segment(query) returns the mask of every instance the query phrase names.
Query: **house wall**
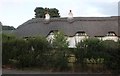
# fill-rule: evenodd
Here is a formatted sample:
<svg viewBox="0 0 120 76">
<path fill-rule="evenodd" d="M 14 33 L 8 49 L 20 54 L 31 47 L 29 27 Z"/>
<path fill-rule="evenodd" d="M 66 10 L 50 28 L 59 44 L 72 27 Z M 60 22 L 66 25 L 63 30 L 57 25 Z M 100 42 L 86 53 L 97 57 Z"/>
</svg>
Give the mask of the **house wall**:
<svg viewBox="0 0 120 76">
<path fill-rule="evenodd" d="M 75 48 L 77 43 L 85 39 L 90 38 L 87 36 L 75 36 L 71 37 L 67 37 L 67 41 L 69 42 L 69 46 L 67 47 L 71 48 Z M 99 39 L 104 41 L 105 40 L 112 40 L 116 42 L 118 41 L 118 37 L 116 36 L 107 36 L 103 37 L 96 37 Z M 54 36 L 55 35 L 51 34 L 47 36 L 47 40 L 51 42 L 52 43 L 53 38 L 54 40 Z"/>
<path fill-rule="evenodd" d="M 116 42 L 118 41 L 118 37 L 116 36 L 106 36 L 102 38 L 103 42 L 105 40 L 112 40 Z"/>
<path fill-rule="evenodd" d="M 75 48 L 77 43 L 85 39 L 90 38 L 87 36 L 75 36 L 71 37 L 67 37 L 67 41 L 69 42 L 69 46 L 67 47 L 71 48 Z M 104 41 L 105 40 L 112 40 L 116 42 L 117 42 L 119 38 L 116 36 L 107 36 L 103 37 L 96 37 L 99 39 Z M 47 36 L 47 40 L 51 42 L 52 43 L 53 38 L 54 40 L 54 36 L 55 35 L 51 34 Z"/>
</svg>

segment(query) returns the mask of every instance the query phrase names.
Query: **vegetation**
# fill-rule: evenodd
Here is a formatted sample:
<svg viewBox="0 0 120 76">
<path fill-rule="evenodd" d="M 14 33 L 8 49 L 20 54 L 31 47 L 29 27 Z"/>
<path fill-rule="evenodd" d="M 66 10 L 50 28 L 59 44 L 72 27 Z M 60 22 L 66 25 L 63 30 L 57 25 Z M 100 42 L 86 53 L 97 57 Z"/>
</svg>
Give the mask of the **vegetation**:
<svg viewBox="0 0 120 76">
<path fill-rule="evenodd" d="M 52 43 L 48 42 L 46 39 L 46 38 L 39 36 L 40 37 L 29 38 L 25 40 L 26 39 L 19 39 L 12 35 L 7 35 L 3 34 L 2 36 L 3 42 L 2 40 L 3 48 L 3 55 L 2 59 L 3 65 L 5 65 L 9 64 L 13 66 L 18 68 L 33 67 L 45 68 L 46 70 L 59 71 L 71 71 L 78 72 L 83 71 L 100 72 L 109 71 L 112 73 L 120 73 L 120 41 L 116 42 L 108 40 L 104 41 L 98 40 L 100 39 L 92 38 L 86 39 L 76 44 L 76 48 L 70 49 L 69 47 L 68 49 L 68 44 L 67 39 L 62 32 L 57 32 L 54 34 L 54 38 Z M 72 66 L 69 65 L 71 64 Z"/>
<path fill-rule="evenodd" d="M 59 12 L 59 10 L 55 8 L 48 8 L 36 7 L 35 11 L 34 9 L 35 14 L 35 18 L 44 18 L 46 13 L 49 13 L 51 15 L 49 16 L 53 18 L 56 17 L 60 17 Z"/>
<path fill-rule="evenodd" d="M 53 58 L 53 65 L 56 69 L 57 68 L 61 70 L 65 70 L 68 69 L 68 65 L 66 64 L 68 64 L 67 60 L 68 62 L 67 58 L 66 54 L 67 55 L 69 51 L 68 50 L 68 45 L 67 38 L 65 37 L 63 32 L 55 32 L 54 37 L 52 44 L 52 47 L 54 51 Z"/>
</svg>

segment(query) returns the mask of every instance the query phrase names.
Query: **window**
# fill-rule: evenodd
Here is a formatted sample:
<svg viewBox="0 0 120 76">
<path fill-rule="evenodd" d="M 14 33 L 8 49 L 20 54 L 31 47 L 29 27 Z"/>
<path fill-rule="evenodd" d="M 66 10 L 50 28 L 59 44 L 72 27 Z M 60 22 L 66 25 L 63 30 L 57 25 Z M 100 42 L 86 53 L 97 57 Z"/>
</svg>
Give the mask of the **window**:
<svg viewBox="0 0 120 76">
<path fill-rule="evenodd" d="M 108 32 L 107 36 L 116 36 L 115 32 L 111 31 L 109 32 Z"/>
<path fill-rule="evenodd" d="M 87 36 L 87 34 L 83 31 L 78 31 L 76 34 L 76 36 Z"/>
<path fill-rule="evenodd" d="M 59 31 L 57 30 L 54 30 L 50 31 L 47 37 L 47 39 L 51 44 L 54 38 L 54 33 Z"/>
</svg>

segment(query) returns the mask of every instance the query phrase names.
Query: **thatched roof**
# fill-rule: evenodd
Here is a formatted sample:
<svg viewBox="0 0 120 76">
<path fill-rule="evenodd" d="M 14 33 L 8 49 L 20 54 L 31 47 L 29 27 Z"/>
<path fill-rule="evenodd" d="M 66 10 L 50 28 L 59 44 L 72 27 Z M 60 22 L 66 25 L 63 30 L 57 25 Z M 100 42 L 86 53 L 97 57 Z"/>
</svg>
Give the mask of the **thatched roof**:
<svg viewBox="0 0 120 76">
<path fill-rule="evenodd" d="M 74 36 L 76 32 L 80 31 L 84 31 L 87 35 L 92 37 L 95 36 L 105 36 L 108 32 L 113 31 L 118 36 L 120 36 L 120 34 L 118 34 L 118 17 L 74 17 L 74 19 L 73 20 L 69 20 L 66 18 L 52 18 L 48 21 L 46 21 L 42 18 L 34 18 L 29 20 L 21 25 L 16 29 L 15 34 L 20 37 L 38 36 L 39 35 L 46 36 L 48 35 L 50 31 L 55 30 L 62 31 L 66 34 L 64 35 L 70 36 Z"/>
</svg>

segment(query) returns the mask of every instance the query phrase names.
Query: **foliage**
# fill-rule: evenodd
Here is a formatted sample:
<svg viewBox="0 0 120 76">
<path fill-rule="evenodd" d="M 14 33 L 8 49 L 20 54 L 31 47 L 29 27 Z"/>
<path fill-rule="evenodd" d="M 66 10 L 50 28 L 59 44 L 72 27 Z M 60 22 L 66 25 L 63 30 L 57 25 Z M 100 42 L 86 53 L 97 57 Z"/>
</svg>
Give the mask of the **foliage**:
<svg viewBox="0 0 120 76">
<path fill-rule="evenodd" d="M 53 56 L 53 58 L 54 64 L 53 62 L 54 66 L 55 67 L 60 68 L 62 70 L 66 67 L 67 69 L 68 64 L 67 66 L 68 62 L 66 54 L 67 56 L 69 53 L 68 48 L 68 44 L 67 39 L 64 34 L 65 33 L 58 31 L 60 32 L 55 32 L 53 41 L 52 46 L 53 44 L 53 50 L 54 48 L 55 52 Z"/>
<path fill-rule="evenodd" d="M 2 34 L 2 40 L 3 42 L 15 39 L 17 38 L 12 34 Z"/>
<path fill-rule="evenodd" d="M 49 53 L 49 49 L 47 48 L 49 48 L 49 44 L 45 38 L 43 37 L 34 37 L 36 38 L 31 38 L 24 42 L 28 43 L 26 45 L 27 48 L 24 50 L 24 52 L 19 55 L 19 60 L 18 58 L 19 62 L 19 65 L 21 65 L 21 67 L 28 67 L 37 66 L 41 66 L 42 68 L 43 65 L 47 65 L 47 61 L 49 57 L 47 53 Z"/>
<path fill-rule="evenodd" d="M 36 64 L 36 65 L 43 66 L 41 65 L 45 65 L 49 62 L 46 61 L 49 59 L 49 55 L 50 51 L 49 52 L 50 45 L 46 39 L 47 38 L 41 37 L 37 37 L 33 39 L 31 39 L 29 40 L 31 48 L 33 47 L 34 61 Z"/>
<path fill-rule="evenodd" d="M 19 68 L 32 67 L 45 67 L 54 68 L 55 71 L 63 71 L 69 69 L 68 60 L 70 56 L 70 55 L 74 55 L 76 60 L 76 61 L 73 67 L 77 67 L 78 71 L 79 69 L 79 68 L 83 69 L 86 68 L 88 69 L 93 67 L 94 63 L 96 66 L 97 64 L 103 67 L 104 65 L 106 69 L 109 70 L 114 73 L 120 73 L 120 41 L 116 42 L 108 40 L 104 41 L 99 40 L 95 38 L 89 38 L 82 41 L 77 44 L 76 45 L 77 48 L 71 48 L 73 49 L 68 48 L 68 44 L 67 39 L 64 34 L 63 32 L 57 32 L 54 34 L 54 38 L 52 43 L 49 43 L 46 39 L 45 37 L 40 37 L 42 36 L 32 38 L 28 38 L 27 40 L 20 38 L 19 39 L 14 36 L 15 35 L 2 34 L 2 51 L 2 61 L 3 65 L 7 64 L 11 64 Z M 89 65 L 93 66 L 88 68 L 88 64 Z M 80 63 L 80 68 L 79 66 Z M 100 69 L 95 69 L 98 70 Z"/>
<path fill-rule="evenodd" d="M 87 39 L 77 44 L 76 46 L 77 46 L 76 52 L 75 52 L 75 55 L 77 59 L 77 62 L 82 64 L 82 67 L 87 66 L 87 65 L 85 65 L 87 63 L 87 64 L 93 64 L 94 63 L 94 64 L 101 64 L 101 65 L 104 64 L 104 65 L 106 67 L 107 70 L 110 70 L 111 72 L 113 72 L 113 73 L 119 73 L 120 72 L 120 67 L 119 67 L 120 65 L 119 65 L 119 62 L 120 62 L 120 56 L 119 56 L 119 52 L 120 52 L 119 49 L 120 49 L 120 44 L 119 44 L 119 41 L 118 42 L 115 42 L 111 40 L 101 41 L 97 39 L 94 39 L 92 38 L 92 39 L 90 38 L 90 39 Z M 101 64 L 101 59 L 102 59 L 102 64 Z M 99 59 L 99 62 L 98 62 Z"/>
<path fill-rule="evenodd" d="M 57 52 L 56 53 L 52 55 L 52 66 L 51 64 L 52 68 L 58 69 L 60 71 L 67 70 L 68 68 L 68 61 L 66 56 L 64 56 L 64 52 L 57 50 L 56 49 Z"/>
<path fill-rule="evenodd" d="M 24 67 L 39 66 L 37 65 L 41 66 L 45 64 L 45 63 L 47 64 L 46 60 L 48 59 L 47 56 L 46 52 L 47 53 L 49 53 L 48 48 L 49 48 L 49 44 L 45 38 L 41 37 L 37 37 L 33 39 L 34 38 L 28 39 L 30 40 L 18 39 L 14 38 L 9 36 L 3 35 L 3 53 L 2 51 L 3 55 L 2 60 L 3 60 L 3 64 L 10 64 L 11 59 L 13 61 L 17 61 L 17 63 L 15 65 L 20 68 Z M 34 50 L 32 48 L 33 46 Z"/>
<path fill-rule="evenodd" d="M 77 47 L 76 54 L 76 55 L 78 59 L 78 62 L 80 59 L 80 62 L 82 57 L 82 61 L 85 57 L 88 58 L 98 58 L 103 56 L 101 56 L 102 54 L 102 47 L 103 47 L 100 40 L 94 38 L 91 38 L 87 39 L 78 43 L 76 46 Z"/>
<path fill-rule="evenodd" d="M 108 41 L 103 41 L 104 46 L 104 50 L 106 58 L 105 57 L 106 62 L 105 60 L 105 66 L 109 69 L 113 71 L 111 72 L 118 73 L 120 72 L 120 66 L 119 68 L 120 64 L 119 66 L 120 60 L 120 52 L 119 48 L 120 50 L 120 45 L 119 41 L 117 42 L 112 41 L 110 40 L 106 40 Z"/>
<path fill-rule="evenodd" d="M 36 7 L 35 11 L 34 9 L 35 14 L 35 18 L 44 18 L 46 13 L 48 12 L 50 15 L 50 16 L 54 18 L 55 17 L 60 17 L 59 12 L 59 10 L 55 8 L 48 8 Z"/>
<path fill-rule="evenodd" d="M 103 48 L 102 41 L 98 40 L 100 39 L 94 38 L 89 38 L 87 39 L 86 39 L 78 43 L 76 46 L 77 47 L 74 54 L 75 54 L 77 61 L 76 60 L 76 65 L 80 64 L 81 66 L 79 67 L 83 69 L 81 70 L 90 69 L 88 68 L 89 66 L 88 65 L 88 64 L 92 66 L 92 67 L 89 68 L 92 68 L 94 67 L 94 64 L 98 64 L 98 67 L 101 63 L 101 66 L 104 62 L 104 57 L 105 59 Z M 97 67 L 96 69 L 98 70 Z"/>
<path fill-rule="evenodd" d="M 12 35 L 8 35 L 2 34 L 2 60 L 3 64 L 8 64 L 9 63 L 9 59 L 13 57 L 12 54 L 13 51 L 14 41 L 12 40 L 17 39 Z"/>
<path fill-rule="evenodd" d="M 52 44 L 54 48 L 68 48 L 68 43 L 67 39 L 64 34 L 63 32 L 55 32 L 53 42 Z"/>
</svg>

